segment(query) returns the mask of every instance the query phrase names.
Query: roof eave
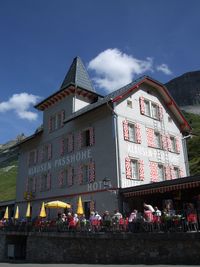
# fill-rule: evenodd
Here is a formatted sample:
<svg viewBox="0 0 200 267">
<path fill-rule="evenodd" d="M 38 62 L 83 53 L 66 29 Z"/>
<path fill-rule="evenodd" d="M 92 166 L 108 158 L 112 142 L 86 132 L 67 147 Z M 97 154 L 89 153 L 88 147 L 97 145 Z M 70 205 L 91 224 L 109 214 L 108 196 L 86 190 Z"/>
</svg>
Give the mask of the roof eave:
<svg viewBox="0 0 200 267">
<path fill-rule="evenodd" d="M 169 101 L 170 102 L 166 103 L 168 107 L 175 115 L 177 119 L 180 123 L 180 127 L 182 132 L 191 132 L 192 129 L 188 123 L 186 119 L 180 110 L 176 103 L 172 97 L 169 93 L 167 89 L 164 85 L 148 76 L 145 76 L 130 88 L 122 94 L 115 97 L 112 101 L 113 102 L 117 102 L 121 100 L 125 97 L 131 92 L 138 89 L 141 84 L 146 83 L 155 87 L 156 86 L 164 91 L 165 96 L 167 96 L 167 97 Z M 162 92 L 160 92 L 163 96 Z"/>
<path fill-rule="evenodd" d="M 36 131 L 35 133 L 29 136 L 18 143 L 17 142 L 16 146 L 20 146 L 20 145 L 25 143 L 26 142 L 30 141 L 31 140 L 37 136 L 41 134 L 42 134 L 43 130 L 43 129 Z"/>
<path fill-rule="evenodd" d="M 39 110 L 40 110 L 40 108 L 44 103 L 57 95 L 65 90 L 70 88 L 70 86 L 72 86 L 76 88 L 78 88 L 87 92 L 92 95 L 92 94 L 97 97 L 103 97 L 103 96 L 95 92 L 93 92 L 89 90 L 76 85 L 77 84 L 70 82 L 72 83 L 70 83 L 61 89 L 57 91 L 45 99 L 40 102 L 33 107 Z"/>
</svg>

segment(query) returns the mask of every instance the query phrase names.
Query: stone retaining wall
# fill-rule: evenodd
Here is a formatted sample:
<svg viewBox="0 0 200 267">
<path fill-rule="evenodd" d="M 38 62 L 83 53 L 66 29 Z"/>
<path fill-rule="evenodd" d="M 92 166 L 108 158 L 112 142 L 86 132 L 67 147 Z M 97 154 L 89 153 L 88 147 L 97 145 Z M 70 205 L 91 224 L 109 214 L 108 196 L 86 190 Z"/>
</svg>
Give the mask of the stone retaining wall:
<svg viewBox="0 0 200 267">
<path fill-rule="evenodd" d="M 139 233 L 134 234 L 130 233 L 107 233 L 109 234 L 101 233 L 94 234 L 88 233 L 28 233 L 26 241 L 26 261 L 28 262 L 81 263 L 88 263 L 117 264 L 121 263 L 126 264 L 200 264 L 200 233 L 149 233 L 143 234 Z M 3 248 L 3 242 L 7 243 L 12 239 L 7 234 L 6 241 L 2 241 L 4 236 L 0 235 L 0 248 Z M 0 251 L 0 257 L 2 257 L 2 253 Z"/>
</svg>

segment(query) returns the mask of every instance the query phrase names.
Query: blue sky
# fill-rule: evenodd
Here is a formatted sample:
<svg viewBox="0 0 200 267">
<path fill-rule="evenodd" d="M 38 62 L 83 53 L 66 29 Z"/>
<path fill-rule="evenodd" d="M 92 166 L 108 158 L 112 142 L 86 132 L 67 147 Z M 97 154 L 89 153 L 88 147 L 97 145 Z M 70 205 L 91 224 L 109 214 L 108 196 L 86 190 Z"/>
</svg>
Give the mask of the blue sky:
<svg viewBox="0 0 200 267">
<path fill-rule="evenodd" d="M 200 21 L 199 17 L 200 7 L 200 1 L 196 0 L 171 0 L 167 1 L 157 0 L 103 0 L 99 1 L 91 0 L 75 0 L 71 1 L 63 0 L 0 0 L 0 130 L 0 144 L 14 138 L 20 133 L 31 135 L 42 122 L 42 114 L 33 109 L 34 104 L 59 89 L 66 73 L 74 57 L 79 55 L 87 67 L 96 89 L 100 93 L 105 93 L 115 89 L 142 75 L 147 74 L 164 83 L 186 72 L 200 69 Z"/>
</svg>

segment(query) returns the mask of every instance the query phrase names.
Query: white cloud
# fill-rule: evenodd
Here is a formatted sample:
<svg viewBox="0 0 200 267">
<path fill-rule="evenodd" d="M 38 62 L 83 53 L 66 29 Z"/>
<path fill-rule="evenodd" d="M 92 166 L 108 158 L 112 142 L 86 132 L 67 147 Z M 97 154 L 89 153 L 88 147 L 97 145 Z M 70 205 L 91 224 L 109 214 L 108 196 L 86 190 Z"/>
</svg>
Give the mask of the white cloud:
<svg viewBox="0 0 200 267">
<path fill-rule="evenodd" d="M 168 65 L 163 63 L 163 64 L 157 66 L 156 69 L 158 71 L 162 72 L 167 75 L 171 75 L 172 73 L 173 72 L 169 69 Z"/>
<path fill-rule="evenodd" d="M 88 67 L 91 70 L 95 71 L 95 76 L 93 79 L 96 86 L 100 88 L 104 88 L 106 91 L 110 92 L 123 86 L 129 83 L 134 80 L 135 76 L 143 74 L 148 71 L 154 72 L 155 70 L 163 73 L 166 75 L 171 75 L 172 72 L 166 63 L 155 66 L 152 57 L 148 57 L 145 59 L 138 59 L 132 56 L 122 52 L 119 49 L 115 48 L 113 49 L 107 49 L 99 54 L 93 59 L 89 62 Z"/>
<path fill-rule="evenodd" d="M 120 50 L 115 48 L 116 49 L 108 49 L 102 52 L 89 62 L 88 68 L 96 72 L 96 76 L 94 79 L 95 84 L 99 87 L 105 88 L 108 91 L 112 91 L 121 87 L 131 82 L 134 76 L 142 74 L 148 71 L 153 71 L 153 59 L 150 57 L 148 57 L 144 60 L 142 60 L 135 58 L 131 55 L 126 54 L 121 52 Z"/>
<path fill-rule="evenodd" d="M 18 117 L 22 119 L 26 119 L 30 121 L 36 120 L 38 116 L 37 113 L 28 110 L 32 107 L 32 105 L 36 104 L 36 103 L 40 97 L 30 94 L 23 92 L 25 93 L 15 94 L 10 97 L 8 101 L 2 102 L 0 104 L 0 112 L 5 112 L 13 110 L 18 116 Z"/>
</svg>

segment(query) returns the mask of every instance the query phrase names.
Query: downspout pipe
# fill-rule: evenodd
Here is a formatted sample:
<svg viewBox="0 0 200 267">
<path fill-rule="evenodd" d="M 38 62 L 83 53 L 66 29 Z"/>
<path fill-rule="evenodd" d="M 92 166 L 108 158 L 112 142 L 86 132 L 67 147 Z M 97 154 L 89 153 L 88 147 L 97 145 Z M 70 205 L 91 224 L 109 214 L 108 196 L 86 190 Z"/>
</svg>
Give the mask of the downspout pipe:
<svg viewBox="0 0 200 267">
<path fill-rule="evenodd" d="M 182 137 L 183 150 L 184 156 L 184 160 L 186 168 L 186 176 L 190 176 L 190 172 L 189 167 L 188 157 L 187 148 L 186 139 L 191 138 L 191 135 L 190 134 Z"/>
<path fill-rule="evenodd" d="M 107 106 L 108 108 L 112 113 L 113 118 L 114 132 L 115 146 L 116 156 L 117 178 L 117 188 L 121 188 L 121 166 L 120 162 L 119 147 L 119 143 L 118 126 L 118 115 L 114 110 L 114 109 L 110 104 L 110 102 L 107 102 Z M 119 208 L 121 206 L 121 202 L 119 198 L 118 199 L 118 204 Z M 114 105 L 115 107 L 115 103 L 113 103 Z M 112 99 L 111 100 L 112 102 Z"/>
</svg>

